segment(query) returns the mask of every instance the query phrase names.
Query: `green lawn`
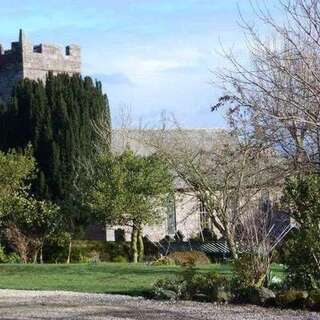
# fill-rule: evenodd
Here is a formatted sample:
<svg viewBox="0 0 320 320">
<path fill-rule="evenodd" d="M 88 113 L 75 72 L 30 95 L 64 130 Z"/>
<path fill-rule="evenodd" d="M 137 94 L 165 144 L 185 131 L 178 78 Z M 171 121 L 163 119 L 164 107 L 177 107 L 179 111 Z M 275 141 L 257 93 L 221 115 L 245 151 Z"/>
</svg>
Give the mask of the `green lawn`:
<svg viewBox="0 0 320 320">
<path fill-rule="evenodd" d="M 14 265 L 4 264 L 0 265 L 0 288 L 15 289 L 42 290 L 60 290 L 84 292 L 109 293 L 115 293 L 133 295 L 141 295 L 149 292 L 153 284 L 157 279 L 177 274 L 181 271 L 181 267 L 163 266 L 159 267 L 147 266 L 143 264 L 111 263 L 97 264 L 99 265 L 81 264 L 73 264 L 67 265 L 63 264 L 25 265 Z M 231 266 L 226 264 L 212 264 L 199 267 L 202 272 L 215 271 L 228 276 L 232 273 Z M 273 271 L 281 276 L 282 270 L 280 266 L 274 266 Z"/>
</svg>

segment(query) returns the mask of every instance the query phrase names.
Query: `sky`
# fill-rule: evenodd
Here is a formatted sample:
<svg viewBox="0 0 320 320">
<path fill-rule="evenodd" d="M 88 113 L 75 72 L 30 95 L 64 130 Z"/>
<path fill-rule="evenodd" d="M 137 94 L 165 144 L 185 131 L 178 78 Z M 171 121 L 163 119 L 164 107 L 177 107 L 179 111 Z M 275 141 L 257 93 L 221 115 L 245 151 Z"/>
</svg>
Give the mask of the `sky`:
<svg viewBox="0 0 320 320">
<path fill-rule="evenodd" d="M 227 62 L 221 55 L 221 48 L 233 48 L 236 54 L 245 56 L 247 52 L 239 22 L 239 8 L 244 16 L 250 20 L 253 16 L 249 0 L 84 0 L 54 0 L 50 1 L 30 0 L 12 0 L 0 2 L 0 41 L 7 49 L 12 41 L 17 41 L 18 31 L 21 27 L 34 44 L 43 43 L 56 43 L 63 46 L 73 43 L 79 44 L 82 48 L 82 73 L 102 81 L 104 92 L 108 95 L 114 128 L 119 125 L 123 109 L 130 109 L 135 123 L 156 123 L 162 113 L 172 114 L 182 126 L 198 128 L 224 127 L 223 111 L 211 113 L 210 108 L 224 92 L 212 84 L 215 69 L 224 67 Z"/>
</svg>

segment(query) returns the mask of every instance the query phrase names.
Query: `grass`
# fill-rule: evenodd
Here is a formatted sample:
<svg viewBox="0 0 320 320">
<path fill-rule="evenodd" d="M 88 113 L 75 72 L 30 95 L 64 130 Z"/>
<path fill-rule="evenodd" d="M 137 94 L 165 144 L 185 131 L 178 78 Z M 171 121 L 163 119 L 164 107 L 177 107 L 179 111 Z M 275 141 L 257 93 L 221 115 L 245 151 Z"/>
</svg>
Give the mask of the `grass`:
<svg viewBox="0 0 320 320">
<path fill-rule="evenodd" d="M 84 264 L 72 264 L 68 265 L 64 264 L 51 264 L 35 265 L 31 264 L 25 265 L 14 265 L 4 264 L 0 265 L 0 288 L 5 289 L 49 290 L 59 290 L 98 293 L 106 293 L 134 295 L 143 295 L 149 293 L 153 284 L 157 279 L 178 274 L 182 268 L 174 266 L 149 266 L 142 264 L 114 263 L 103 263 L 98 265 Z M 230 264 L 213 264 L 198 267 L 203 272 L 215 271 L 222 274 L 228 275 L 232 275 L 232 268 Z M 281 276 L 283 272 L 282 268 L 274 265 L 273 272 Z"/>
</svg>

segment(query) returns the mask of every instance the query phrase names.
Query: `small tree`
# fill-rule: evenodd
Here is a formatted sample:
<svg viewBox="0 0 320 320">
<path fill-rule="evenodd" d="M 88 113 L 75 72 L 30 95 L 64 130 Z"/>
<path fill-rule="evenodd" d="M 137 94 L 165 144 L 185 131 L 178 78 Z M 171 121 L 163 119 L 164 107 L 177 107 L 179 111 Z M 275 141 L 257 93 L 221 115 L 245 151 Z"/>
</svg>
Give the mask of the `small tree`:
<svg viewBox="0 0 320 320">
<path fill-rule="evenodd" d="M 155 155 L 146 157 L 136 155 L 130 151 L 126 151 L 119 155 L 103 155 L 98 160 L 98 168 L 93 180 L 89 200 L 91 207 L 99 214 L 100 218 L 104 223 L 116 225 L 116 224 L 125 225 L 132 227 L 132 236 L 131 241 L 132 259 L 135 263 L 144 256 L 142 238 L 144 225 L 157 223 L 162 218 L 163 207 L 168 196 L 172 189 L 172 180 L 171 175 L 166 165 Z"/>
<path fill-rule="evenodd" d="M 306 177 L 295 177 L 288 180 L 285 187 L 284 198 L 285 207 L 287 207 L 292 217 L 297 222 L 299 230 L 292 235 L 292 242 L 290 248 L 290 254 L 287 261 L 289 278 L 290 282 L 296 287 L 309 288 L 320 288 L 320 177 L 317 175 L 310 175 Z"/>
<path fill-rule="evenodd" d="M 23 153 L 18 153 L 14 151 L 7 153 L 0 152 L 0 222 L 5 228 L 5 233 L 12 246 L 17 250 L 23 262 L 27 262 L 28 258 L 32 251 L 35 261 L 46 237 L 55 231 L 56 227 L 59 222 L 59 208 L 50 202 L 40 201 L 30 195 L 30 182 L 34 175 L 36 165 L 33 157 L 31 148 L 29 148 Z"/>
<path fill-rule="evenodd" d="M 24 154 L 13 151 L 8 153 L 0 152 L 0 219 L 12 212 L 20 201 L 27 198 L 27 192 L 29 188 L 28 183 L 35 169 L 35 162 L 31 154 L 31 150 L 29 147 Z"/>
<path fill-rule="evenodd" d="M 4 222 L 6 229 L 5 233 L 8 239 L 19 253 L 21 257 L 27 257 L 31 258 L 35 264 L 38 260 L 38 256 L 40 255 L 40 262 L 43 263 L 42 250 L 45 240 L 58 230 L 59 226 L 61 226 L 61 221 L 62 217 L 59 208 L 54 204 L 50 202 L 37 200 L 30 196 L 22 200 L 18 201 L 14 211 L 5 217 Z M 24 248 L 22 251 L 18 248 Z"/>
</svg>

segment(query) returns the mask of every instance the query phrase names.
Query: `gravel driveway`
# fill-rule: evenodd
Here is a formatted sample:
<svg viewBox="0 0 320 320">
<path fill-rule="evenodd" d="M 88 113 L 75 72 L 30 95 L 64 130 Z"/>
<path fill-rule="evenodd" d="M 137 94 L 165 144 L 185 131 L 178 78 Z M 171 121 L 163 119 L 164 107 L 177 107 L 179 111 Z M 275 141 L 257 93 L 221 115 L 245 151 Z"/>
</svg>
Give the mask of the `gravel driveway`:
<svg viewBox="0 0 320 320">
<path fill-rule="evenodd" d="M 302 312 L 286 310 L 281 310 L 265 309 L 252 306 L 237 306 L 231 305 L 221 306 L 217 306 L 210 304 L 187 302 L 181 302 L 175 303 L 155 301 L 116 295 L 94 294 L 63 292 L 27 291 L 5 290 L 0 290 L 0 319 L 106 319 L 123 320 L 127 319 L 148 320 L 160 320 L 164 319 L 173 320 L 184 320 L 188 319 L 193 320 L 241 320 L 266 319 L 311 320 L 320 319 L 320 315 L 315 313 Z"/>
</svg>

